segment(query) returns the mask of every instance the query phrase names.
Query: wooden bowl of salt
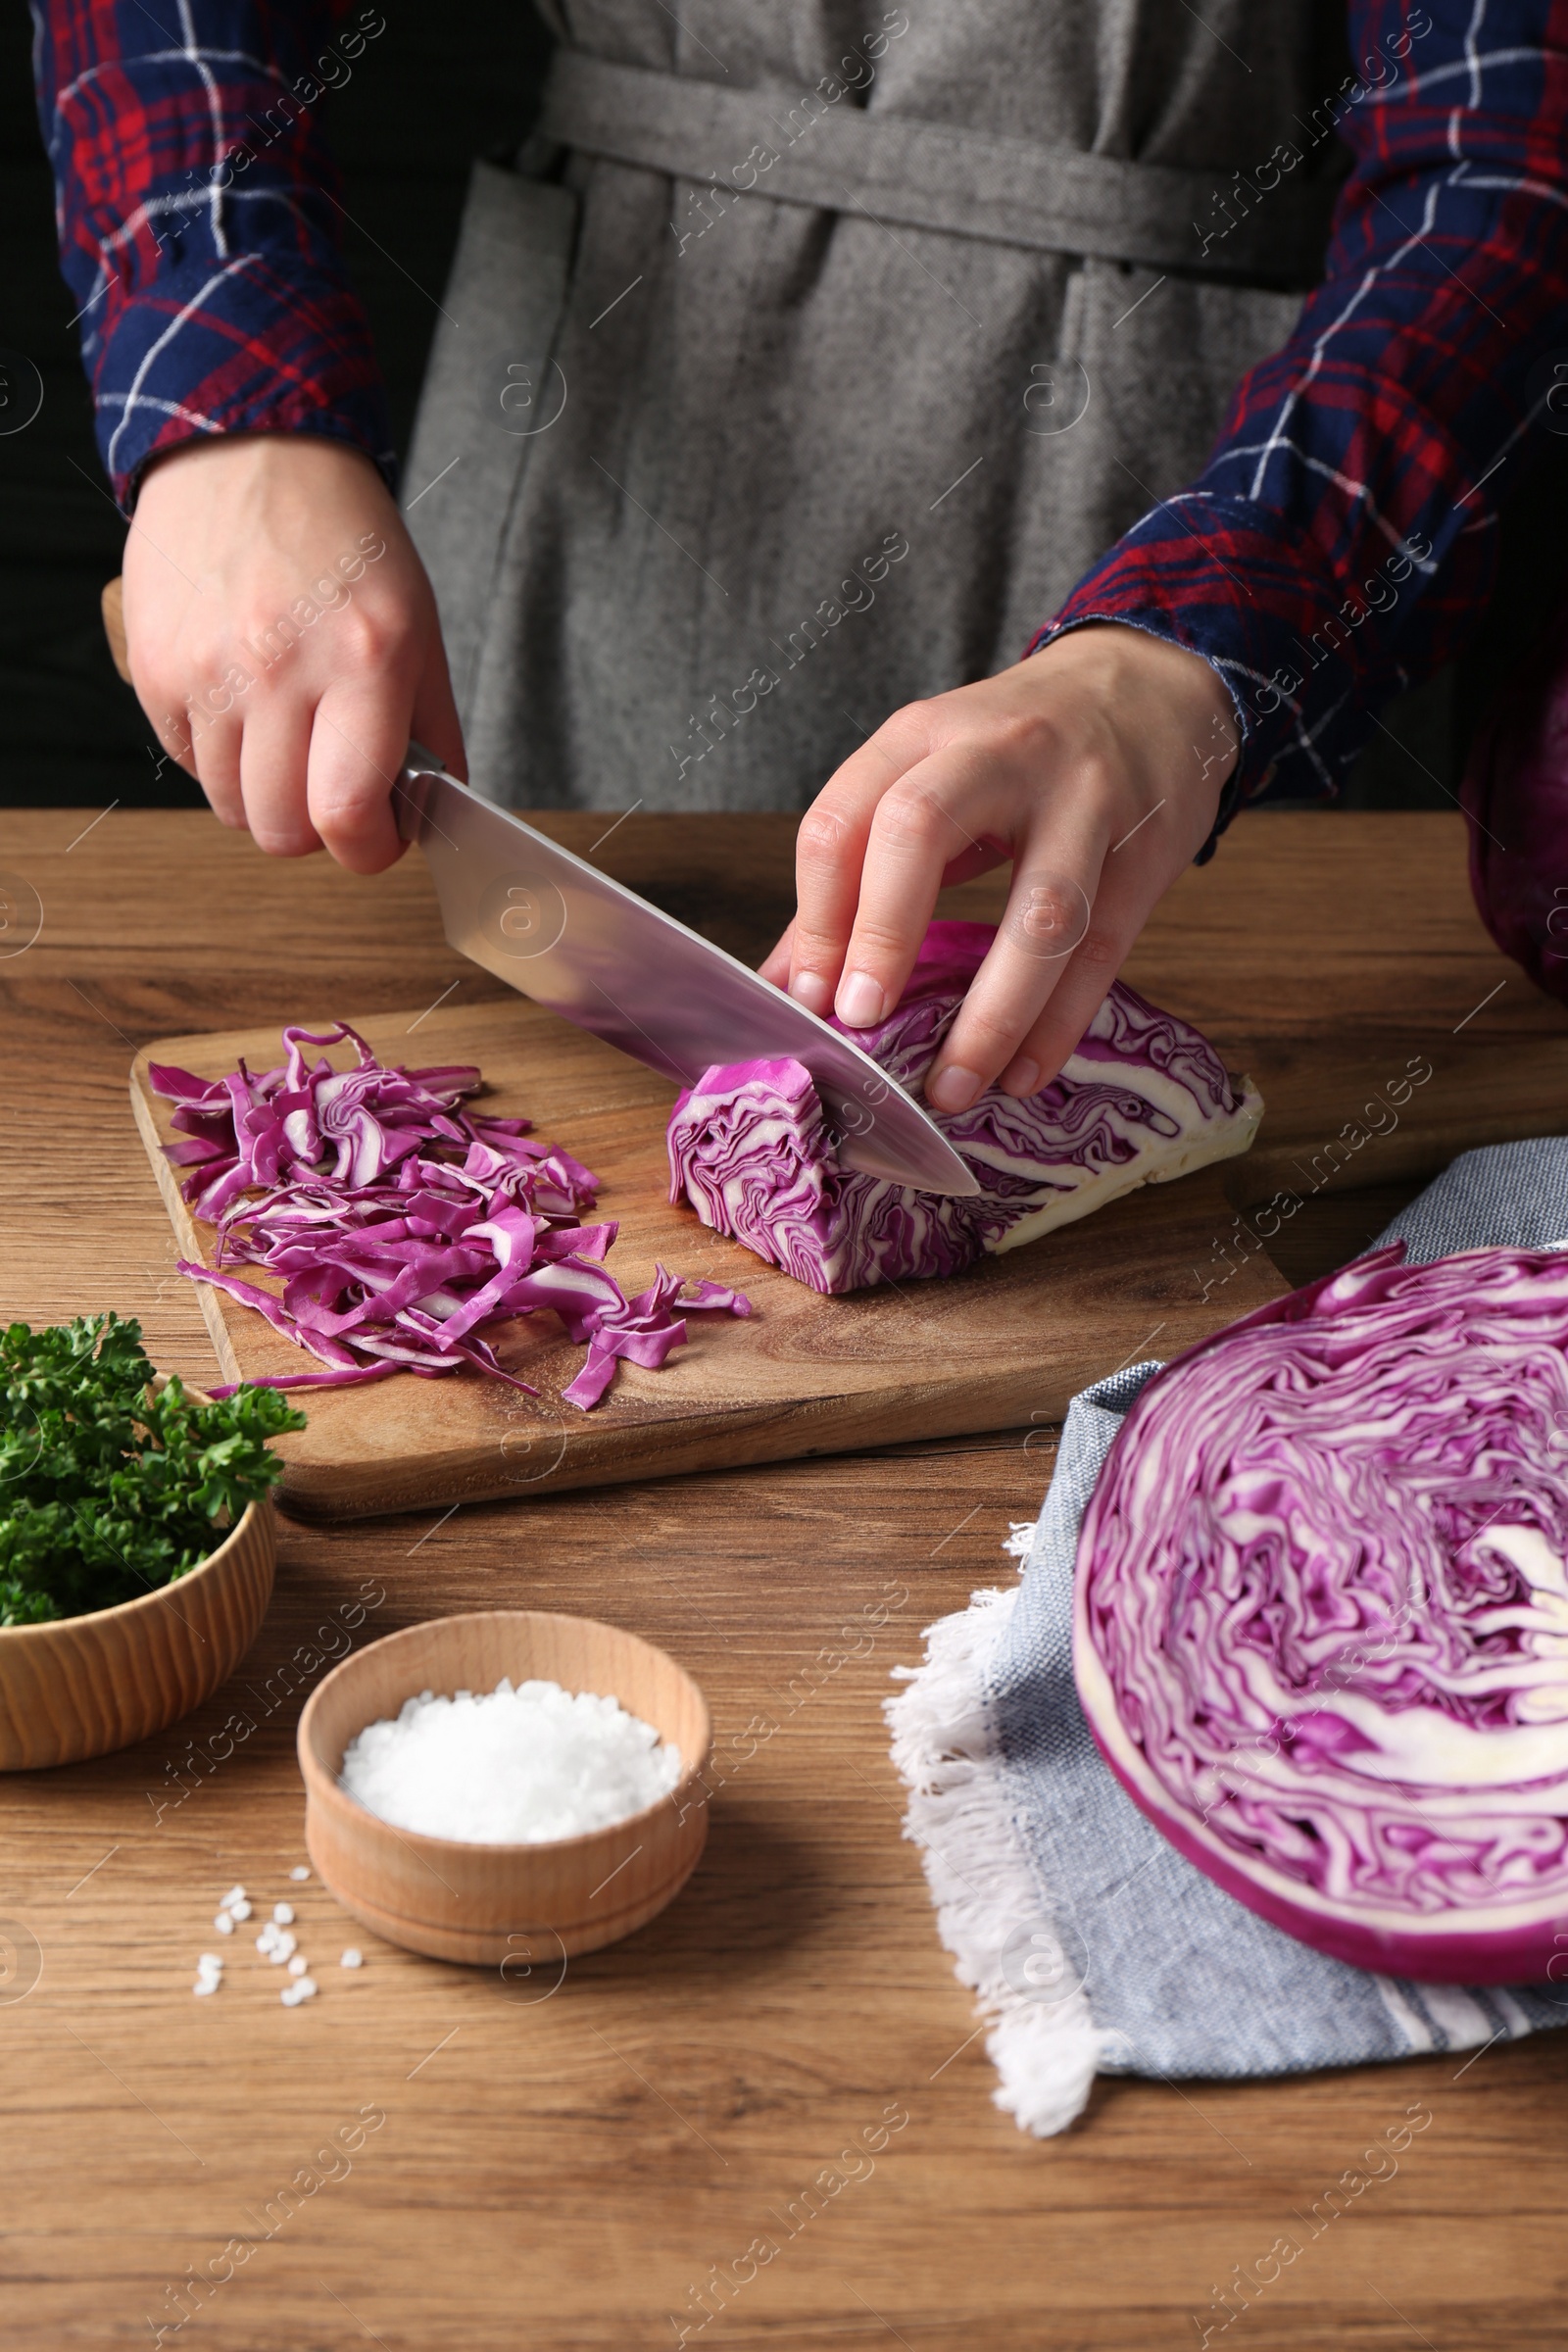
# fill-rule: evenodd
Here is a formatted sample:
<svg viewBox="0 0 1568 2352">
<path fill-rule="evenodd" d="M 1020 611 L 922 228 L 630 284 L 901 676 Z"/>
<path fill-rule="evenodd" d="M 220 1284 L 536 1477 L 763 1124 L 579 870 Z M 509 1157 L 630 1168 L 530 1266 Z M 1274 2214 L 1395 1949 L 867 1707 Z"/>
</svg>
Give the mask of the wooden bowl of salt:
<svg viewBox="0 0 1568 2352">
<path fill-rule="evenodd" d="M 708 1792 L 702 1779 L 712 1747 L 710 1712 L 697 1683 L 663 1651 L 629 1632 L 587 1617 L 532 1611 L 492 1611 L 428 1621 L 384 1638 L 346 1659 L 315 1690 L 299 1721 L 298 1757 L 307 1791 L 306 1841 L 312 1864 L 331 1894 L 360 1921 L 402 1947 L 438 1958 L 524 1973 L 623 1938 L 664 1909 L 689 1878 L 707 1842 Z M 613 1700 L 679 1754 L 669 1791 L 641 1809 L 579 1834 L 498 1843 L 467 1836 L 434 1835 L 385 1819 L 343 1786 L 345 1754 L 368 1728 L 395 1722 L 409 1700 L 493 1694 L 504 1680 L 514 1687 L 535 1681 Z M 488 1807 L 493 1829 L 495 1788 L 475 1788 L 474 1821 Z"/>
</svg>

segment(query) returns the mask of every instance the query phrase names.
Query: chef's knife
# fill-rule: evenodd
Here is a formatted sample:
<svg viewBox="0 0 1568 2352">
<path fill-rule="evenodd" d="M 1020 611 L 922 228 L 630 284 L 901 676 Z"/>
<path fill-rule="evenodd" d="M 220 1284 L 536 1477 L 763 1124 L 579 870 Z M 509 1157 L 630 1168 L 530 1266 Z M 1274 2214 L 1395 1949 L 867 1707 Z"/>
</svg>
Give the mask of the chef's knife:
<svg viewBox="0 0 1568 2352">
<path fill-rule="evenodd" d="M 525 995 L 684 1086 L 694 1085 L 709 1065 L 792 1056 L 808 1069 L 837 1131 L 843 1159 L 856 1168 L 938 1195 L 974 1196 L 978 1182 L 927 1113 L 862 1051 L 741 962 L 509 812 L 461 784 L 413 744 L 395 793 L 400 831 L 422 849 L 437 888 L 446 937 L 454 948 Z"/>
</svg>

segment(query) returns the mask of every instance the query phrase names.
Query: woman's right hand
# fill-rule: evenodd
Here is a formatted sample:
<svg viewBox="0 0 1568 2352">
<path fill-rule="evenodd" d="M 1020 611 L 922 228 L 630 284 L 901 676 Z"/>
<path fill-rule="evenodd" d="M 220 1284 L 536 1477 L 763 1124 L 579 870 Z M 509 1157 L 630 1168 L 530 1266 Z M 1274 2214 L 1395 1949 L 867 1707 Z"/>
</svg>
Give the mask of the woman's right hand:
<svg viewBox="0 0 1568 2352">
<path fill-rule="evenodd" d="M 402 854 L 390 794 L 412 735 L 463 777 L 464 748 L 431 586 L 392 498 L 370 461 L 346 444 L 318 435 L 277 433 L 194 439 L 154 463 L 143 481 L 123 559 L 123 607 L 128 663 L 137 695 L 162 743 L 201 783 L 217 814 L 275 855 L 301 856 L 323 846 L 348 869 L 373 873 Z"/>
</svg>

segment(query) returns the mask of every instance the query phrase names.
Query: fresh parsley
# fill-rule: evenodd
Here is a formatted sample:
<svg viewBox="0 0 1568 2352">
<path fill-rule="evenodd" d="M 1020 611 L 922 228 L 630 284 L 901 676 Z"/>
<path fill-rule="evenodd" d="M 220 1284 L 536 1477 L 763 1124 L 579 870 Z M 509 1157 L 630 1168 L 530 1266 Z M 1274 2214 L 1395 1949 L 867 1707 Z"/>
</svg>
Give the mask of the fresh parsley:
<svg viewBox="0 0 1568 2352">
<path fill-rule="evenodd" d="M 305 1416 L 274 1390 L 241 1387 L 230 1398 L 196 1403 L 175 1377 L 156 1396 L 138 1323 L 110 1313 L 35 1331 L 20 1322 L 0 1332 L 0 1627 L 41 1623 L 114 1605 L 168 1584 L 193 1569 L 217 1547 L 250 1501 L 263 1496 L 282 1472 L 268 1440 L 305 1425 Z"/>
</svg>

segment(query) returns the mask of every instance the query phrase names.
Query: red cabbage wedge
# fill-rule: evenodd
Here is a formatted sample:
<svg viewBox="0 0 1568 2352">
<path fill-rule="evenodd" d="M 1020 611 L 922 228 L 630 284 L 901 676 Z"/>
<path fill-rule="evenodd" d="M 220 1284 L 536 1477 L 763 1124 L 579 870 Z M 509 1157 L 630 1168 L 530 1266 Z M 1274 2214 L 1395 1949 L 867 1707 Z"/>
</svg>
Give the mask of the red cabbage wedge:
<svg viewBox="0 0 1568 2352">
<path fill-rule="evenodd" d="M 1186 1856 L 1252 1910 L 1325 1953 L 1365 1968 L 1437 1983 L 1502 1984 L 1568 1976 L 1568 1255 L 1493 1248 L 1408 1267 L 1397 1244 L 1266 1306 L 1174 1359 L 1139 1395 L 1111 1447 L 1080 1530 L 1074 1663 L 1083 1708 L 1102 1750 L 1133 1798 Z"/>
<path fill-rule="evenodd" d="M 988 1252 L 1005 1251 L 1085 1215 L 1144 1183 L 1165 1181 L 1250 1147 L 1263 1108 L 1250 1080 L 1235 1081 L 1200 1033 L 1117 981 L 1056 1081 L 1023 1101 L 991 1088 L 963 1114 L 932 1114 L 982 1184 L 980 1196 L 962 1200 L 926 1194 L 841 1166 L 826 1115 L 807 1068 L 791 1058 L 712 1066 L 676 1102 L 668 1132 L 673 1200 L 687 1199 L 703 1221 L 821 1293 L 834 1294 L 892 1281 L 953 1274 Z M 995 935 L 991 925 L 940 921 L 931 925 L 906 993 L 890 1017 L 873 1031 L 845 1031 L 905 1086 L 917 1090 Z"/>
</svg>

